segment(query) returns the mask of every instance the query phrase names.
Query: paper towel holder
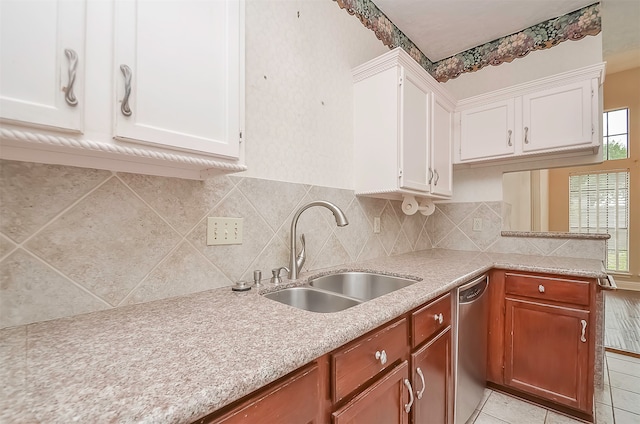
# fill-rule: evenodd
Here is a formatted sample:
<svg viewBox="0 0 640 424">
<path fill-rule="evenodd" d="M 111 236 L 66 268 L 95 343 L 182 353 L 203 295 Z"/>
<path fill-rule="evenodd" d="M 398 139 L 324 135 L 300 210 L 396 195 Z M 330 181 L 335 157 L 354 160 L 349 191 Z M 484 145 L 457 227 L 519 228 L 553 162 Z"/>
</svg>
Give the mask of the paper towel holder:
<svg viewBox="0 0 640 424">
<path fill-rule="evenodd" d="M 403 195 L 402 210 L 406 215 L 412 215 L 419 211 L 422 215 L 427 216 L 432 215 L 435 210 L 435 204 L 431 199 L 427 198 L 422 199 L 420 204 L 414 195 Z"/>
</svg>

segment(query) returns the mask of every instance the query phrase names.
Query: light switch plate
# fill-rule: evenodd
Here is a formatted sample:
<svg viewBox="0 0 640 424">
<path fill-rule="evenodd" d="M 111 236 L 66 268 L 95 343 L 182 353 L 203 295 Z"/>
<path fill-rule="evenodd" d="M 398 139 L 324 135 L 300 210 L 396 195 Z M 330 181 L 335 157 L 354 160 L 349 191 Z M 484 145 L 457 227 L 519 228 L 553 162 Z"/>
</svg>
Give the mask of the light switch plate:
<svg viewBox="0 0 640 424">
<path fill-rule="evenodd" d="M 373 226 L 373 232 L 376 233 L 380 233 L 381 229 L 381 226 L 380 217 L 374 217 Z"/>
<path fill-rule="evenodd" d="M 482 231 L 483 227 L 483 223 L 482 218 L 473 218 L 473 226 L 472 230 L 475 231 Z"/>
<path fill-rule="evenodd" d="M 207 245 L 223 245 L 242 244 L 243 228 L 243 218 L 215 217 L 208 217 L 207 234 Z"/>
</svg>

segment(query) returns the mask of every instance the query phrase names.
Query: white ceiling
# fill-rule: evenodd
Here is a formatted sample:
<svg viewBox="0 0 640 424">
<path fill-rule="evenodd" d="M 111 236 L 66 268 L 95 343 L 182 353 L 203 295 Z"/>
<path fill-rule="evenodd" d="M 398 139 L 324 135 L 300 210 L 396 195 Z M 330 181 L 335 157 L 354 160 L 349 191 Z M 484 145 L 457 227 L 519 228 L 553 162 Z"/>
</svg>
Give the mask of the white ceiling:
<svg viewBox="0 0 640 424">
<path fill-rule="evenodd" d="M 595 0 L 372 0 L 392 22 L 412 40 L 429 59 L 435 62 L 466 50 L 564 14 L 577 10 L 595 2 Z M 601 0 L 601 7 L 603 34 L 603 51 L 607 61 L 609 56 L 627 60 L 637 60 L 636 66 L 640 66 L 640 0 Z"/>
</svg>

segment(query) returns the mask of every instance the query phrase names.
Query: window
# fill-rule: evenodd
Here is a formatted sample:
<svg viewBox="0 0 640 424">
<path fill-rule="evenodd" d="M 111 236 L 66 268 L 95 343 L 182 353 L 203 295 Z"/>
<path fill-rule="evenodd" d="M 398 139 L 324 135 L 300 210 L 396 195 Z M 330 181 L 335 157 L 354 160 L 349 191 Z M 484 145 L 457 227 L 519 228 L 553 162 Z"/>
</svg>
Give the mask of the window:
<svg viewBox="0 0 640 424">
<path fill-rule="evenodd" d="M 603 159 L 608 160 L 623 159 L 628 158 L 629 137 L 628 136 L 628 109 L 620 109 L 603 113 Z"/>
<path fill-rule="evenodd" d="M 607 249 L 606 266 L 607 270 L 625 272 L 629 270 L 628 258 L 629 190 L 629 173 L 627 169 L 616 172 L 582 173 L 571 174 L 569 178 L 569 226 L 570 232 L 594 233 L 608 233 L 611 237 L 607 242 Z"/>
</svg>

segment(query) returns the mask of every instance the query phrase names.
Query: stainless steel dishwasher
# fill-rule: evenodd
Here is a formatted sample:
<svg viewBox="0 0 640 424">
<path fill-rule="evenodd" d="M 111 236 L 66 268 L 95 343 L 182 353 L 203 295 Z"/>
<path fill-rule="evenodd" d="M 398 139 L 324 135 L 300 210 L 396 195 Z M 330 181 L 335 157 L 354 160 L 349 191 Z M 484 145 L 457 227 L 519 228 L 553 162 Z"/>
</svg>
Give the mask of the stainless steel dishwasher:
<svg viewBox="0 0 640 424">
<path fill-rule="evenodd" d="M 458 288 L 457 305 L 457 310 L 455 322 L 456 335 L 455 340 L 454 360 L 456 365 L 455 400 L 455 407 L 454 420 L 455 424 L 465 424 L 472 415 L 482 399 L 486 381 L 488 318 L 488 278 L 486 274 Z"/>
</svg>

